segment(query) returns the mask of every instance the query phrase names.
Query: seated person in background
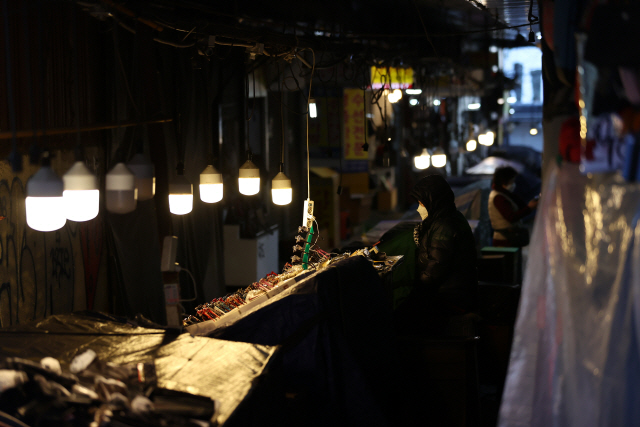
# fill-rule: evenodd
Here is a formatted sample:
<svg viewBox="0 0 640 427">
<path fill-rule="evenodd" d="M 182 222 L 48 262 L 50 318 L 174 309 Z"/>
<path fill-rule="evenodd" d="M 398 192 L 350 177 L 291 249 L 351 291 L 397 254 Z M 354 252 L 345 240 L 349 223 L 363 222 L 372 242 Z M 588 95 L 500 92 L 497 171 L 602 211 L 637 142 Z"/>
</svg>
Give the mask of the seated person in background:
<svg viewBox="0 0 640 427">
<path fill-rule="evenodd" d="M 489 196 L 488 205 L 488 209 L 491 225 L 494 230 L 493 237 L 493 246 L 506 247 L 514 246 L 518 247 L 523 245 L 510 239 L 506 232 L 502 232 L 498 231 L 521 226 L 521 219 L 531 213 L 538 203 L 537 198 L 530 201 L 527 205 L 517 196 L 513 192 L 515 188 L 515 179 L 518 173 L 514 168 L 507 166 L 498 168 L 494 171 L 492 186 L 492 190 Z"/>
<path fill-rule="evenodd" d="M 416 273 L 413 289 L 407 299 L 395 310 L 394 327 L 398 333 L 417 333 L 427 335 L 442 335 L 450 317 L 473 312 L 477 304 L 477 279 L 475 239 L 467 220 L 455 207 L 453 190 L 441 175 L 431 175 L 421 179 L 410 192 L 419 202 L 418 211 L 423 219 L 414 232 L 414 240 L 416 247 Z"/>
</svg>

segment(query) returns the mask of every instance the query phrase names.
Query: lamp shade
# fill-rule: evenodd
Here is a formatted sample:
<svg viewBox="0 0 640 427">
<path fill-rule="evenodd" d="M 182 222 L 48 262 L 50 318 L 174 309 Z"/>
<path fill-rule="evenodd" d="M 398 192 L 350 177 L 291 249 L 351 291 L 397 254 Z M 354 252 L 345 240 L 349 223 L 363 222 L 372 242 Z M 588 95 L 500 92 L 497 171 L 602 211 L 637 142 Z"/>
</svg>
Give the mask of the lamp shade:
<svg viewBox="0 0 640 427">
<path fill-rule="evenodd" d="M 291 181 L 283 172 L 279 172 L 272 181 L 272 199 L 274 204 L 281 205 L 286 205 L 292 202 L 292 190 Z"/>
<path fill-rule="evenodd" d="M 430 156 L 428 151 L 425 147 L 420 154 L 420 155 L 414 157 L 414 163 L 416 168 L 419 169 L 427 169 L 430 165 Z"/>
<path fill-rule="evenodd" d="M 467 151 L 472 151 L 476 150 L 477 146 L 477 142 L 475 139 L 471 139 L 467 141 L 466 146 Z"/>
<path fill-rule="evenodd" d="M 127 167 L 124 163 L 121 162 L 116 164 L 106 176 L 106 208 L 109 212 L 121 214 L 132 212 L 136 208 L 137 202 L 137 194 L 135 184 L 135 176 Z"/>
<path fill-rule="evenodd" d="M 438 168 L 443 167 L 446 165 L 447 160 L 446 155 L 444 151 L 441 147 L 436 147 L 433 152 L 431 160 L 433 166 Z"/>
<path fill-rule="evenodd" d="M 223 183 L 222 176 L 212 165 L 208 165 L 200 175 L 200 182 L 199 187 L 201 200 L 206 203 L 215 203 L 219 201 L 223 198 Z"/>
<path fill-rule="evenodd" d="M 140 153 L 133 156 L 127 164 L 128 169 L 135 175 L 135 184 L 137 191 L 137 200 L 143 201 L 153 198 L 155 194 L 155 169 L 153 163 L 143 154 Z"/>
<path fill-rule="evenodd" d="M 50 166 L 43 166 L 27 181 L 26 192 L 27 196 L 25 202 L 27 223 L 32 229 L 45 232 L 57 230 L 64 226 L 66 222 L 66 218 L 63 197 L 63 182 L 55 173 Z"/>
<path fill-rule="evenodd" d="M 65 209 L 66 218 L 70 220 L 80 222 L 90 220 L 96 217 L 99 211 L 99 196 L 98 181 L 96 177 L 86 166 L 83 161 L 76 161 L 62 178 L 64 185 L 63 197 Z"/>
<path fill-rule="evenodd" d="M 171 213 L 177 215 L 183 215 L 191 212 L 193 207 L 193 190 L 192 185 L 184 175 L 178 175 L 174 181 L 169 184 L 169 205 Z"/>
<path fill-rule="evenodd" d="M 255 164 L 251 160 L 247 160 L 239 169 L 239 193 L 246 195 L 254 195 L 258 193 L 260 189 L 260 179 L 259 170 Z"/>
</svg>

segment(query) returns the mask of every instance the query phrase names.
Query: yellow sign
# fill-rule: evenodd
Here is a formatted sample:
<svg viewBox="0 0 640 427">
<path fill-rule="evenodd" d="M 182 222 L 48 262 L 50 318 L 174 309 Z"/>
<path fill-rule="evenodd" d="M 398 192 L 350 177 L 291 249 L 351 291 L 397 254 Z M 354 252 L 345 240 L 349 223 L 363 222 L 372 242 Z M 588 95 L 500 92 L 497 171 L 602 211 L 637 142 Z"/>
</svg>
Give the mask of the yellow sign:
<svg viewBox="0 0 640 427">
<path fill-rule="evenodd" d="M 343 94 L 343 111 L 344 155 L 344 159 L 368 159 L 368 154 L 363 148 L 366 138 L 366 130 L 364 116 L 364 92 L 360 89 L 353 89 L 345 88 Z"/>
<path fill-rule="evenodd" d="M 386 88 L 397 89 L 404 89 L 411 88 L 414 82 L 413 69 L 411 68 L 399 68 L 391 67 L 383 68 L 371 67 L 371 87 L 374 89 Z"/>
</svg>

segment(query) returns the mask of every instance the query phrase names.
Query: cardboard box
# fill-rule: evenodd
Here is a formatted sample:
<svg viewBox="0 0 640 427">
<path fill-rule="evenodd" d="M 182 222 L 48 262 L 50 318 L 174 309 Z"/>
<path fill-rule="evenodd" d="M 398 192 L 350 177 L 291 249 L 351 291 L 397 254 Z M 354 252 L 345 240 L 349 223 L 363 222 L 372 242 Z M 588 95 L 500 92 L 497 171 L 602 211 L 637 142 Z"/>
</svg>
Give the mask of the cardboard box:
<svg viewBox="0 0 640 427">
<path fill-rule="evenodd" d="M 391 212 L 396 210 L 397 205 L 397 201 L 398 195 L 397 188 L 393 188 L 391 191 L 385 190 L 379 191 L 377 194 L 377 209 L 381 212 Z"/>
</svg>

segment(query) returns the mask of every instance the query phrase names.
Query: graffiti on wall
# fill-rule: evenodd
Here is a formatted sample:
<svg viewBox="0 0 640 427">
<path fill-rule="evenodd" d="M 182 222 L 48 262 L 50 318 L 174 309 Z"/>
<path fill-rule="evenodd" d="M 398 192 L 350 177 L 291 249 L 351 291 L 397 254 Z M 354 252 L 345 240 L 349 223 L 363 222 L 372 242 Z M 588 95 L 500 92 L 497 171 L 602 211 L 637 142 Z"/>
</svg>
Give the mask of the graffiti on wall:
<svg viewBox="0 0 640 427">
<path fill-rule="evenodd" d="M 92 307 L 97 287 L 102 246 L 102 230 L 101 221 L 96 220 L 80 225 L 71 221 L 59 230 L 45 233 L 33 230 L 26 224 L 25 205 L 25 189 L 26 178 L 35 170 L 14 175 L 5 162 L 0 162 L 0 217 L 4 217 L 0 222 L 0 327 L 27 323 L 53 314 L 66 313 Z"/>
</svg>

